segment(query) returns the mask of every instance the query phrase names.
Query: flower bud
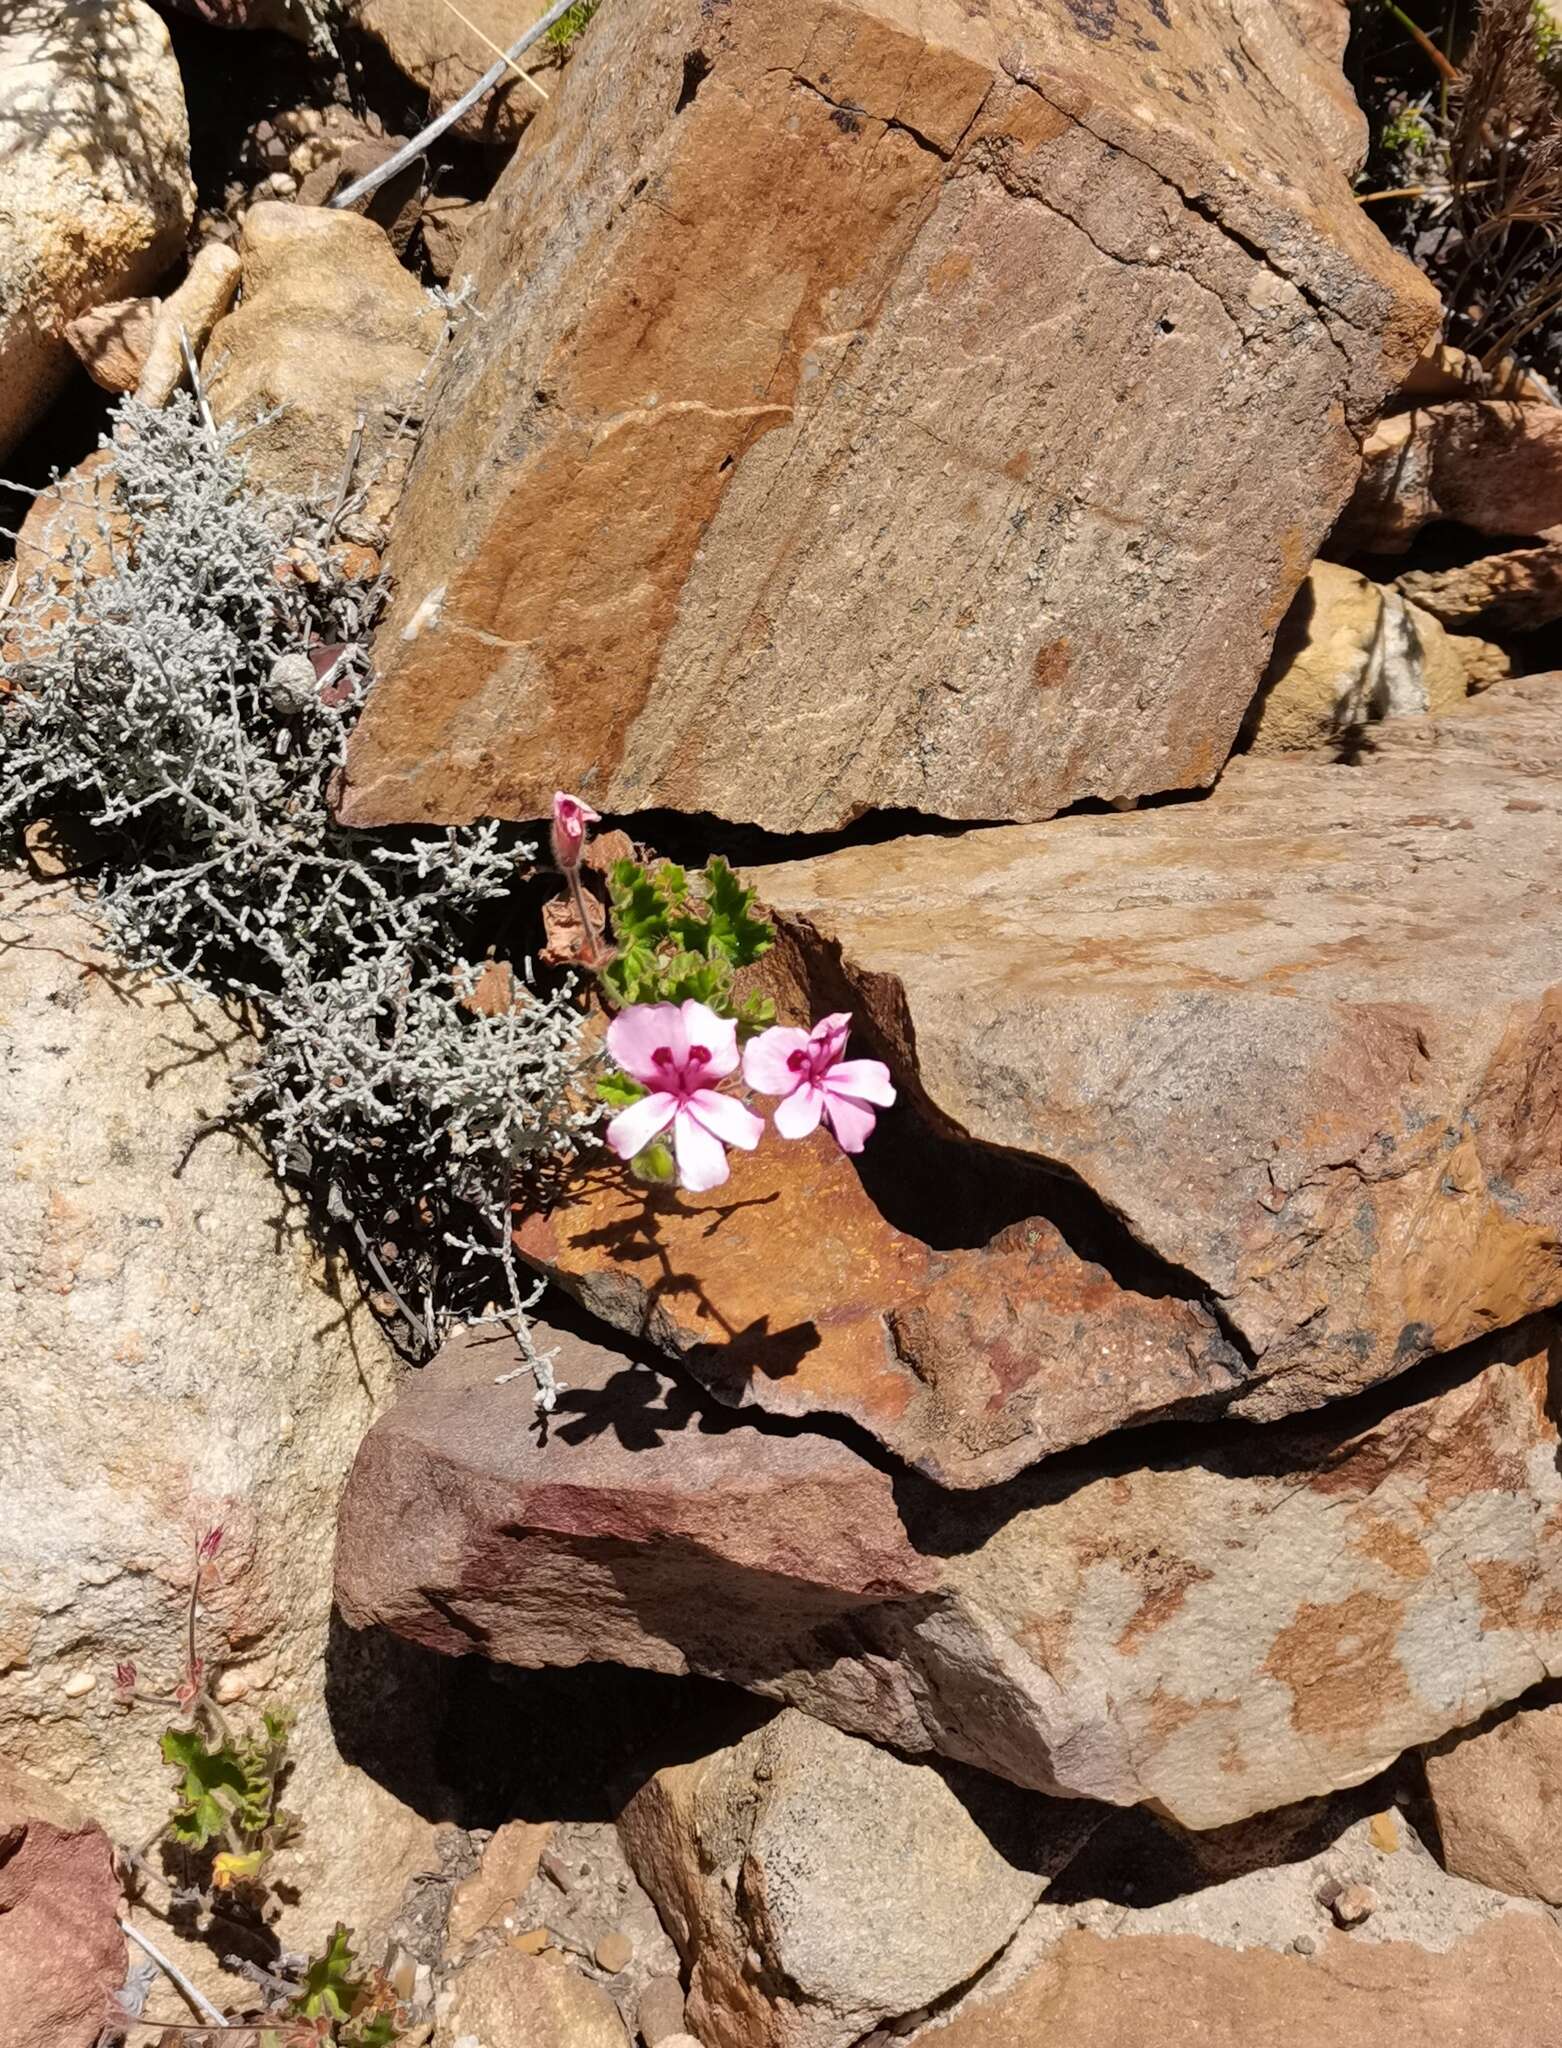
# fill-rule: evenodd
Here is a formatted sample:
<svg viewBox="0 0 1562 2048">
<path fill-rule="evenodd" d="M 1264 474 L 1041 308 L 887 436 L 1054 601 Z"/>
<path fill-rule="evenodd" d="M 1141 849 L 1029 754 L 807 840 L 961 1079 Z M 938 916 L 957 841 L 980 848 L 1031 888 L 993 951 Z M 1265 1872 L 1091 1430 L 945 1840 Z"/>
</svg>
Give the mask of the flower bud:
<svg viewBox="0 0 1562 2048">
<path fill-rule="evenodd" d="M 553 800 L 553 815 L 551 833 L 551 847 L 555 865 L 561 872 L 570 873 L 578 870 L 590 823 L 600 822 L 600 815 L 582 800 L 561 791 L 556 791 Z"/>
<path fill-rule="evenodd" d="M 224 1533 L 223 1526 L 219 1525 L 208 1530 L 201 1540 L 198 1549 L 198 1561 L 203 1564 L 211 1561 L 216 1555 L 221 1545 Z"/>
</svg>

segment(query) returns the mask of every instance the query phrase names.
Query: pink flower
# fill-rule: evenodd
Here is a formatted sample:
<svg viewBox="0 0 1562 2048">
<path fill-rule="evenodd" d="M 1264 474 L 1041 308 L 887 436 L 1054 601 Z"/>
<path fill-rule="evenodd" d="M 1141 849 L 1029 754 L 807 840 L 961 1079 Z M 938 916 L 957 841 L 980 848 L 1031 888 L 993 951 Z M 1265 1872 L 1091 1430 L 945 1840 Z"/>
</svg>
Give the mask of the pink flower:
<svg viewBox="0 0 1562 2048">
<path fill-rule="evenodd" d="M 808 1033 L 796 1027 L 773 1026 L 748 1043 L 743 1056 L 744 1078 L 757 1093 L 782 1096 L 773 1113 L 774 1126 L 783 1137 L 796 1140 L 812 1133 L 823 1119 L 846 1152 L 859 1153 L 877 1122 L 873 1105 L 890 1106 L 897 1100 L 887 1066 L 872 1059 L 842 1060 L 851 1024 L 851 1013 L 835 1013 L 820 1020 Z"/>
<path fill-rule="evenodd" d="M 553 798 L 553 818 L 551 834 L 552 853 L 556 867 L 567 874 L 578 868 L 590 823 L 600 822 L 600 815 L 582 800 L 561 791 L 556 791 Z"/>
<path fill-rule="evenodd" d="M 618 1014 L 607 1030 L 607 1047 L 621 1068 L 652 1092 L 623 1109 L 607 1126 L 607 1143 L 621 1159 L 630 1160 L 671 1123 L 680 1182 L 690 1191 L 704 1191 L 723 1184 L 729 1177 L 724 1145 L 753 1150 L 763 1132 L 763 1120 L 709 1084 L 733 1073 L 739 1065 L 735 1024 L 695 1000 L 681 1004 L 635 1005 Z"/>
</svg>

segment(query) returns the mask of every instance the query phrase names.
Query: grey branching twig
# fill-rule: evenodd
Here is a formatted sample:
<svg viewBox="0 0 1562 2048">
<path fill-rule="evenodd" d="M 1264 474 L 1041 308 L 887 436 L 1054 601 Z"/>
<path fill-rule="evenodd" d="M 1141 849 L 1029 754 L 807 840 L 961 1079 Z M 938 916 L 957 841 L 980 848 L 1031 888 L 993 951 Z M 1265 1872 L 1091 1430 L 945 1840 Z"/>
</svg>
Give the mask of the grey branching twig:
<svg viewBox="0 0 1562 2048">
<path fill-rule="evenodd" d="M 368 641 L 382 594 L 345 582 L 331 557 L 324 513 L 250 491 L 227 428 L 210 429 L 188 394 L 158 413 L 125 401 L 111 438 L 116 501 L 97 521 L 110 572 L 50 578 L 6 619 L 12 659 L 0 663 L 0 827 L 67 810 L 84 817 L 106 844 L 94 901 L 113 941 L 132 963 L 238 1002 L 259 1028 L 259 1051 L 238 1098 L 284 1178 L 307 1188 L 340 1225 L 421 1351 L 494 1296 L 547 1405 L 552 1377 L 532 1346 L 510 1251 L 509 1205 L 516 1178 L 568 1158 L 599 1116 L 582 1086 L 581 1017 L 569 986 L 541 995 L 514 974 L 499 1005 L 472 1000 L 479 972 L 464 958 L 476 921 L 500 903 L 531 849 L 508 844 L 498 824 L 435 833 L 367 834 L 338 825 L 329 805 L 369 673 Z"/>
</svg>

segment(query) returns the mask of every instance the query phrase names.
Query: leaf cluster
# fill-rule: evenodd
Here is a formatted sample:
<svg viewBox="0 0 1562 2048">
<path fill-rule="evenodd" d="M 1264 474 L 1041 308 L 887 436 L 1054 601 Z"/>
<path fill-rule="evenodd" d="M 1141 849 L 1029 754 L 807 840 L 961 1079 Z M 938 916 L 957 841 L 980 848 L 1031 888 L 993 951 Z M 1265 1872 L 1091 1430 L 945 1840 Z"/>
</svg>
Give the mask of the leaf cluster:
<svg viewBox="0 0 1562 2048">
<path fill-rule="evenodd" d="M 772 948 L 774 929 L 754 912 L 755 890 L 744 887 L 726 860 L 713 855 L 703 870 L 692 875 L 670 861 L 651 871 L 631 859 L 616 862 L 607 877 L 616 954 L 601 975 L 610 996 L 619 1006 L 699 1001 L 720 1015 L 735 1018 L 742 1036 L 763 1028 L 774 1020 L 774 1003 L 767 997 L 752 993 L 738 1002 L 733 995 L 733 977 Z"/>
<path fill-rule="evenodd" d="M 256 1884 L 273 1852 L 298 1834 L 298 1820 L 280 1805 L 280 1792 L 289 1768 L 289 1717 L 269 1710 L 262 1713 L 259 1734 L 237 1735 L 225 1729 L 211 1742 L 200 1726 L 167 1728 L 161 1739 L 162 1759 L 180 1773 L 168 1833 L 172 1839 L 197 1852 L 222 1843 L 213 1865 L 212 1881 L 219 1890 Z"/>
</svg>

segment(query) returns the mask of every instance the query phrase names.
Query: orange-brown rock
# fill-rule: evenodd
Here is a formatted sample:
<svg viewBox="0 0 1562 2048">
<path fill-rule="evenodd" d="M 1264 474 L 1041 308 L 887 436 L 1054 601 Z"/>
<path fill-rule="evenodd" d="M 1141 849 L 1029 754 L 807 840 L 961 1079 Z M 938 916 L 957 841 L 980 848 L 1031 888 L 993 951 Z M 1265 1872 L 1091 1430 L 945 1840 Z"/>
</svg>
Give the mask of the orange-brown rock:
<svg viewBox="0 0 1562 2048">
<path fill-rule="evenodd" d="M 1562 617 L 1562 527 L 1543 535 L 1537 546 L 1505 550 L 1444 569 L 1411 570 L 1396 580 L 1404 594 L 1447 626 L 1464 632 L 1477 627 L 1484 633 L 1529 633 Z"/>
<path fill-rule="evenodd" d="M 0 1762 L 0 2038 L 26 2048 L 94 2048 L 116 2011 L 112 1995 L 126 1977 L 126 1941 L 118 1926 L 122 1895 L 112 1847 L 103 1829 L 68 1807 L 54 1788 Z"/>
<path fill-rule="evenodd" d="M 951 2020 L 911 2036 L 919 2048 L 1038 2048 L 1045 2042 L 1067 2043 L 1069 2048 L 1124 2048 L 1153 2041 L 1163 2048 L 1345 2048 L 1345 2044 L 1400 2042 L 1434 2048 L 1549 2048 L 1555 2035 L 1558 1985 L 1562 1978 L 1562 1933 L 1540 1914 L 1506 1913 L 1440 1950 L 1402 1942 L 1365 1943 L 1331 1931 L 1314 1955 L 1280 1954 L 1263 1947 L 1239 1948 L 1187 1935 L 1135 1935 L 1113 1940 L 1085 1930 L 1070 1931 L 1017 1985 L 989 1999 L 971 1998 Z"/>
<path fill-rule="evenodd" d="M 1449 521 L 1483 533 L 1508 536 L 1539 535 L 1562 524 L 1562 408 L 1488 398 L 1421 407 L 1383 420 L 1365 441 L 1362 477 L 1334 535 L 1336 547 L 1357 551 L 1403 553 L 1423 527 L 1435 521 Z"/>
<path fill-rule="evenodd" d="M 951 1486 L 982 1486 L 1008 1477 L 1038 1457 L 1122 1427 L 1221 1404 L 1241 1385 L 1246 1364 L 1207 1311 L 1172 1295 L 1139 1294 L 1072 1250 L 1056 1228 L 1040 1216 L 1008 1226 L 977 1248 L 938 1251 L 886 1223 L 835 1141 L 823 1132 L 796 1145 L 772 1139 L 750 1155 L 733 1155 L 731 1181 L 706 1195 L 652 1193 L 616 1165 L 582 1175 L 549 1213 L 524 1218 L 518 1248 L 603 1320 L 672 1354 L 721 1400 L 794 1417 L 821 1412 L 849 1417 L 903 1458 Z"/>
<path fill-rule="evenodd" d="M 905 839 L 766 868 L 750 876 L 777 918 L 811 1011 L 851 1009 L 907 1093 L 902 1110 L 1004 1157 L 1021 1154 L 1077 1177 L 1139 1241 L 1192 1283 L 1252 1361 L 1234 1409 L 1270 1417 L 1355 1391 L 1562 1298 L 1562 683 L 1551 677 L 1499 685 L 1448 721 L 1387 721 L 1362 765 L 1244 757 L 1206 802 L 966 834 Z"/>
<path fill-rule="evenodd" d="M 786 830 L 832 828 L 882 804 L 965 818 L 1042 818 L 1075 801 L 1209 783 L 1225 758 L 1281 617 L 1358 472 L 1357 442 L 1436 324 L 1435 295 L 1365 219 L 1346 182 L 1361 124 L 1343 115 L 1333 27 L 1315 44 L 1291 7 L 1171 11 L 1155 0 L 1014 0 L 999 13 L 958 0 L 627 1 L 596 22 L 489 200 L 462 253 L 480 306 L 443 374 L 392 552 L 399 594 L 379 646 L 381 678 L 355 736 L 343 809 L 352 822 L 542 816 L 560 784 L 614 811 L 666 805 Z"/>
<path fill-rule="evenodd" d="M 337 1601 L 353 1626 L 383 1625 L 434 1650 L 529 1665 L 608 1661 L 726 1678 L 910 1755 L 935 1751 L 1044 1792 L 1156 1807 L 1188 1827 L 1210 1828 L 1372 1777 L 1407 1747 L 1430 1741 L 1562 1669 L 1562 1377 L 1555 1326 L 1539 1319 L 1424 1370 L 1414 1397 L 1277 1426 L 1163 1433 L 1144 1455 L 1057 1459 L 976 1495 L 881 1471 L 840 1440 L 705 1410 L 694 1392 L 632 1356 L 560 1338 L 561 1402 L 541 1443 L 528 1428 L 530 1393 L 494 1383 L 503 1347 L 467 1347 L 436 1365 L 364 1441 L 344 1498 L 338 1532 Z"/>
<path fill-rule="evenodd" d="M 1426 1770 L 1445 1867 L 1460 1876 L 1511 1894 L 1562 1906 L 1562 1704 L 1553 1688 L 1544 1697 L 1437 1746 L 1426 1755 Z"/>
</svg>

